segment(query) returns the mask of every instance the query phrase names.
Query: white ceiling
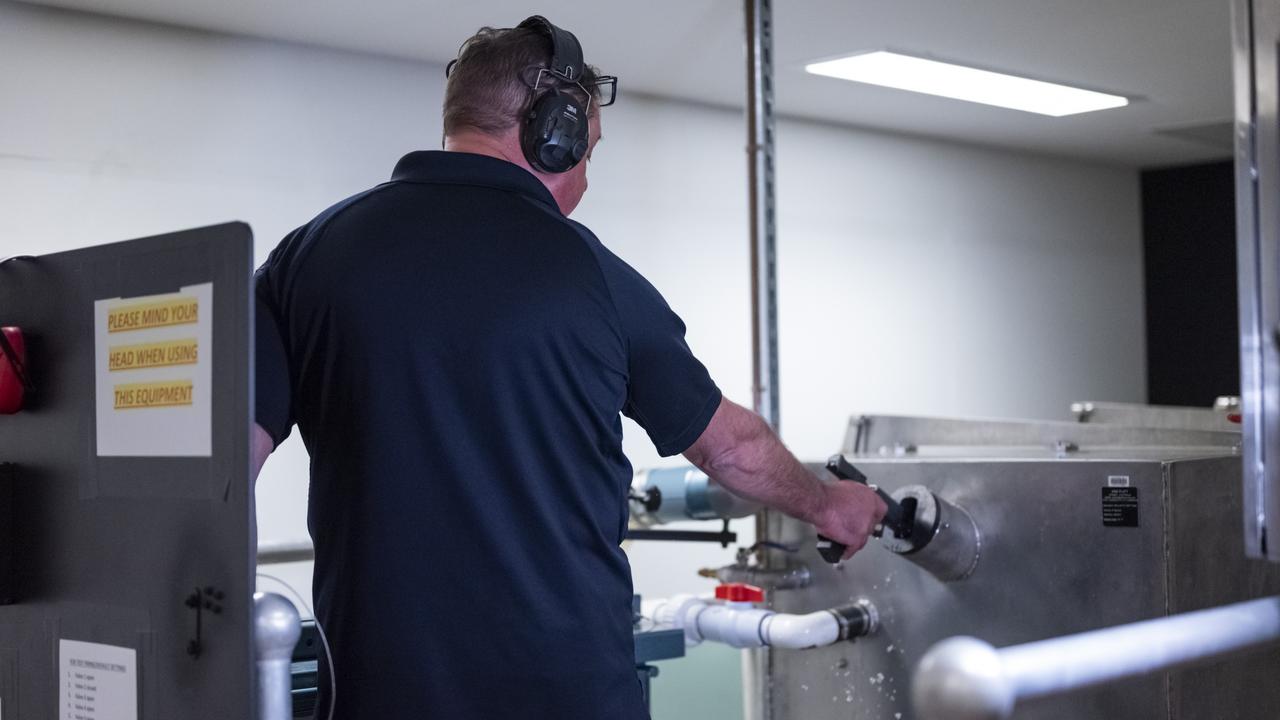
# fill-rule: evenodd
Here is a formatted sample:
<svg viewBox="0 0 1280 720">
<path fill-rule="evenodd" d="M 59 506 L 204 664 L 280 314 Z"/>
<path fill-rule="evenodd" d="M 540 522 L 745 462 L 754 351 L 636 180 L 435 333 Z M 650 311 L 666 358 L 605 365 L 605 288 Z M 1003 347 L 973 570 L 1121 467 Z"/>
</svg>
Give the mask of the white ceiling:
<svg viewBox="0 0 1280 720">
<path fill-rule="evenodd" d="M 777 0 L 774 10 L 777 108 L 784 115 L 1144 167 L 1229 157 L 1229 133 L 1220 125 L 1231 118 L 1230 10 L 1228 0 Z M 543 0 L 539 6 L 510 0 L 467 3 L 435 0 L 25 0 L 31 2 L 180 25 L 444 63 L 453 57 L 460 42 L 481 25 L 510 26 L 536 11 L 578 34 L 589 62 L 619 77 L 623 90 L 742 108 L 745 83 L 742 3 L 735 0 L 656 0 L 602 3 Z M 1051 118 L 811 76 L 801 70 L 806 61 L 881 47 L 1127 95 L 1135 100 L 1126 108 L 1063 118 Z"/>
</svg>

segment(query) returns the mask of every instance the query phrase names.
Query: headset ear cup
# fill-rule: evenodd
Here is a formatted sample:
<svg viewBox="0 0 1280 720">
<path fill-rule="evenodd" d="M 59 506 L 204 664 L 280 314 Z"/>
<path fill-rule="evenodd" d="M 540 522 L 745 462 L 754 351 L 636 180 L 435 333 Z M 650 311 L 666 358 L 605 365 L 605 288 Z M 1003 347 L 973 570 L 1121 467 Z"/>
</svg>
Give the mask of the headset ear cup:
<svg viewBox="0 0 1280 720">
<path fill-rule="evenodd" d="M 567 172 L 581 161 L 587 151 L 589 126 L 585 109 L 570 96 L 553 91 L 541 97 L 535 102 L 526 119 L 526 123 L 522 130 L 521 144 L 525 157 L 534 168 L 542 172 L 555 173 Z"/>
<path fill-rule="evenodd" d="M 552 142 L 548 142 L 541 145 L 539 149 L 539 159 L 542 166 L 546 172 L 557 173 L 563 172 L 569 168 L 565 166 L 564 160 L 559 146 Z"/>
</svg>

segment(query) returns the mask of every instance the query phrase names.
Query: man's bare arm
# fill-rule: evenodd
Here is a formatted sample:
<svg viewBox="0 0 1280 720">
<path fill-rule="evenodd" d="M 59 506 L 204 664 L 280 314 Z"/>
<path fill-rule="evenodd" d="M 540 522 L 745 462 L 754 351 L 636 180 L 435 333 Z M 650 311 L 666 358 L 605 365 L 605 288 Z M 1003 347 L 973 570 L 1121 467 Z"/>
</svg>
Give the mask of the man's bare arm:
<svg viewBox="0 0 1280 720">
<path fill-rule="evenodd" d="M 815 526 L 823 534 L 847 546 L 846 558 L 864 546 L 871 531 L 884 515 L 886 507 L 873 491 L 858 483 L 823 483 L 799 462 L 761 417 L 724 398 L 705 431 L 684 454 L 687 459 L 736 495 L 762 503 Z"/>
<path fill-rule="evenodd" d="M 255 422 L 251 431 L 251 479 L 255 483 L 267 458 L 274 450 L 274 441 L 269 433 Z"/>
</svg>

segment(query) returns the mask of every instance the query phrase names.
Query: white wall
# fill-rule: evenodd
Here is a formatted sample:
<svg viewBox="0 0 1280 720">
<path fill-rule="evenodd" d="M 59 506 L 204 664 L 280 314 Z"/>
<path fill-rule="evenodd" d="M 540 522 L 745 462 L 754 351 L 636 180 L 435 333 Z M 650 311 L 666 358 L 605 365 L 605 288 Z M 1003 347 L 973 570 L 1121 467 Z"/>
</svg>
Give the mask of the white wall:
<svg viewBox="0 0 1280 720">
<path fill-rule="evenodd" d="M 821 458 L 837 449 L 847 415 L 856 411 L 1003 416 L 1063 416 L 1070 399 L 1144 400 L 1145 387 L 1137 172 L 802 122 L 784 121 L 778 129 L 782 432 L 802 457 Z M 439 146 L 442 72 L 439 66 L 109 20 L 0 3 L 0 252 L 43 253 L 230 220 L 243 219 L 254 227 L 259 262 L 284 233 L 344 196 L 386 179 L 402 152 Z M 577 216 L 656 284 L 689 324 L 689 340 L 729 396 L 750 403 L 750 344 L 744 132 L 740 113 L 625 96 L 604 115 L 604 139 L 590 169 L 591 188 Z M 304 538 L 307 460 L 296 437 L 267 464 L 258 495 L 262 540 Z M 692 570 L 731 559 L 718 548 L 648 545 L 631 550 L 638 590 L 651 595 L 704 586 Z M 660 463 L 642 432 L 628 423 L 626 449 L 638 468 Z M 291 578 L 305 580 L 305 569 L 285 569 Z"/>
</svg>

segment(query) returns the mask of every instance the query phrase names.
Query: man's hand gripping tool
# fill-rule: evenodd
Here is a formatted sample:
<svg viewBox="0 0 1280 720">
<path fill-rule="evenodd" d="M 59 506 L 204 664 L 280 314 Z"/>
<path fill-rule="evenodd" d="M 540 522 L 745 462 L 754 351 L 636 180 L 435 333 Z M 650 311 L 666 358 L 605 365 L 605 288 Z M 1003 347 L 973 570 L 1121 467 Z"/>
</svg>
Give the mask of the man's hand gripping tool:
<svg viewBox="0 0 1280 720">
<path fill-rule="evenodd" d="M 873 489 L 887 506 L 887 511 L 880 525 L 875 528 L 872 535 L 876 537 L 881 537 L 885 529 L 890 530 L 896 539 L 909 540 L 914 531 L 917 500 L 913 498 L 905 498 L 900 504 L 882 489 L 868 483 L 866 476 L 847 461 L 841 453 L 831 457 L 826 464 L 826 469 L 839 480 L 859 482 Z M 826 562 L 834 564 L 840 561 L 846 549 L 845 545 L 818 534 L 817 549 L 820 555 Z"/>
</svg>

